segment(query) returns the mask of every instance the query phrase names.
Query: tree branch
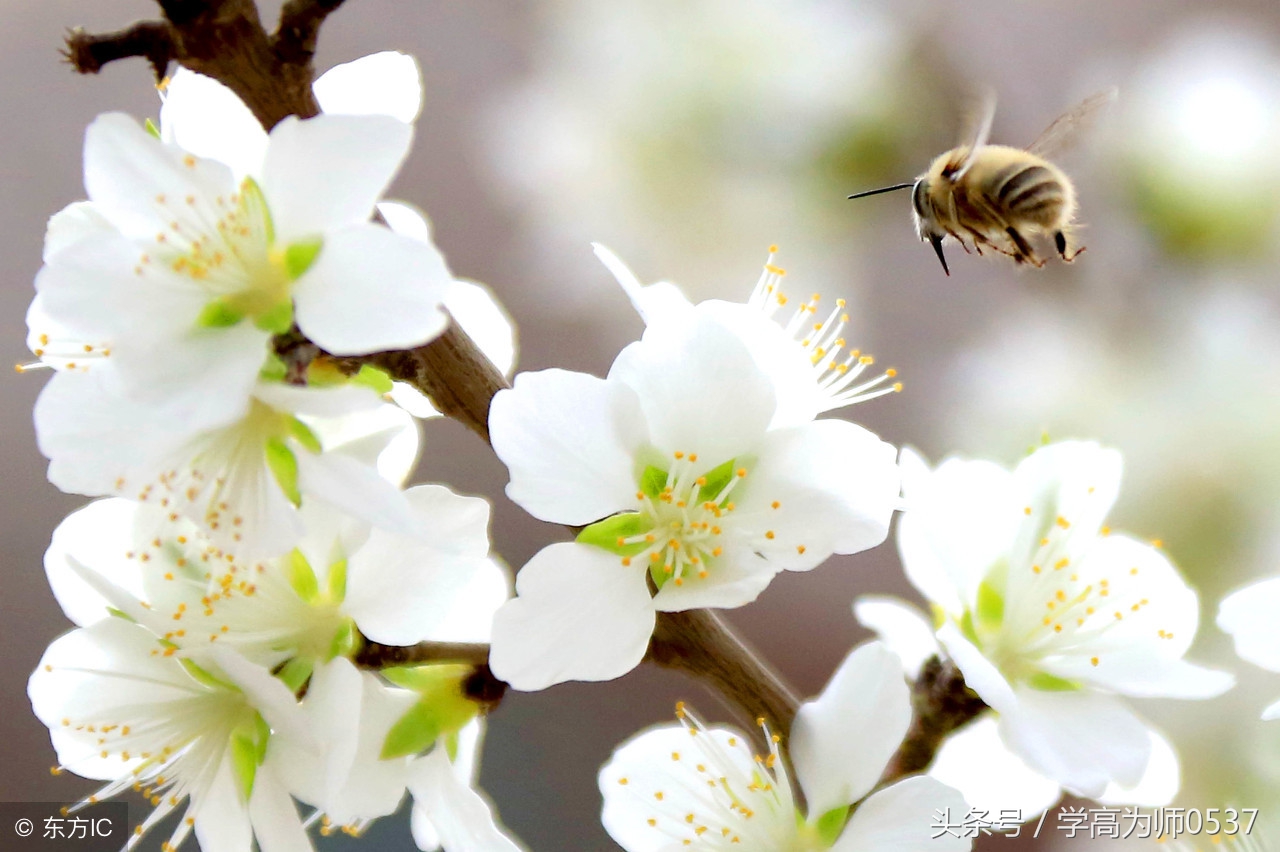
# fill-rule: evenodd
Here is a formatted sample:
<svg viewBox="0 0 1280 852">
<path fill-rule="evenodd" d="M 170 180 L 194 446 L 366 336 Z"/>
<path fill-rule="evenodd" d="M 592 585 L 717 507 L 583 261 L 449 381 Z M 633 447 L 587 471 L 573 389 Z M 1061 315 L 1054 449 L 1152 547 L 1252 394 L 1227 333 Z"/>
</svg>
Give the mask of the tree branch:
<svg viewBox="0 0 1280 852">
<path fill-rule="evenodd" d="M 482 643 L 423 642 L 407 646 L 387 645 L 366 640 L 353 658 L 354 664 L 361 668 L 378 669 L 392 666 L 415 665 L 429 663 L 468 663 L 474 665 L 487 665 L 489 657 L 489 645 Z"/>
<path fill-rule="evenodd" d="M 282 8 L 278 27 L 273 39 L 276 54 L 288 62 L 309 62 L 314 55 L 320 28 L 326 17 L 340 6 L 345 0 L 289 0 Z"/>
<path fill-rule="evenodd" d="M 947 736 L 972 721 L 988 707 L 976 693 L 966 685 L 962 674 L 952 661 L 934 655 L 925 662 L 912 689 L 913 721 L 903 742 L 889 764 L 881 783 L 886 784 L 905 776 L 925 771 L 932 762 L 938 750 Z"/>
<path fill-rule="evenodd" d="M 157 82 L 163 80 L 173 56 L 173 45 L 168 25 L 164 22 L 149 21 L 136 23 L 121 31 L 100 35 L 90 35 L 80 28 L 71 29 L 66 36 L 63 54 L 66 60 L 79 73 L 86 74 L 99 72 L 104 65 L 122 58 L 137 57 L 146 58 L 153 68 Z"/>
</svg>

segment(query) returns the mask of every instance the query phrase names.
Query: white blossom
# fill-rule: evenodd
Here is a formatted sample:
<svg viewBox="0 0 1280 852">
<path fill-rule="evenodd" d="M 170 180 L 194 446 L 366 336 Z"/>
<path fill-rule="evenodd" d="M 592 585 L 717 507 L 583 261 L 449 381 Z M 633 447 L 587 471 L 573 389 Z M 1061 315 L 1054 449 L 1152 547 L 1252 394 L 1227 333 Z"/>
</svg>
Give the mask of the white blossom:
<svg viewBox="0 0 1280 852">
<path fill-rule="evenodd" d="M 516 599 L 504 605 L 495 618 L 492 663 L 496 675 L 519 689 L 537 689 L 566 680 L 603 680 L 620 676 L 641 661 L 657 612 L 704 607 L 736 607 L 752 601 L 779 570 L 810 570 L 834 553 L 854 553 L 882 542 L 899 492 L 892 448 L 858 426 L 834 419 L 770 430 L 776 406 L 772 385 L 737 337 L 706 316 L 694 323 L 651 324 L 641 341 L 620 352 L 606 380 L 558 369 L 522 374 L 492 402 L 489 423 L 494 450 L 510 469 L 509 497 L 543 521 L 587 526 L 576 542 L 549 545 L 519 572 Z"/>
<path fill-rule="evenodd" d="M 1280 604 L 1280 578 L 1273 578 L 1252 584 L 1229 595 L 1220 603 L 1217 619 L 1218 627 L 1232 636 L 1237 654 L 1247 661 L 1271 671 L 1280 671 L 1280 622 L 1274 617 Z M 1262 718 L 1268 720 L 1280 718 L 1280 700 L 1263 709 Z"/>
<path fill-rule="evenodd" d="M 1001 740 L 1032 769 L 1080 795 L 1101 796 L 1112 783 L 1131 788 L 1142 780 L 1152 757 L 1152 734 L 1121 697 L 1209 698 L 1231 687 L 1233 677 L 1183 661 L 1198 628 L 1198 599 L 1157 547 L 1110 531 L 1102 525 L 1120 487 L 1120 454 L 1086 442 L 1064 442 L 1037 449 L 1012 472 L 988 462 L 950 459 L 931 472 L 917 455 L 905 450 L 902 459 L 906 507 L 897 542 L 908 578 L 939 612 L 936 638 L 964 675 L 966 683 L 998 714 Z"/>
<path fill-rule="evenodd" d="M 872 793 L 911 724 L 910 700 L 899 661 L 879 643 L 871 643 L 851 652 L 819 698 L 802 706 L 794 722 L 789 752 L 796 776 L 792 778 L 779 748 L 780 740 L 762 721 L 770 752 L 765 756 L 754 755 L 748 736 L 729 728 L 706 726 L 681 705 L 676 711 L 681 725 L 654 728 L 621 745 L 600 772 L 599 783 L 604 800 L 602 820 L 611 837 L 629 852 L 662 852 L 673 849 L 741 849 L 800 852 L 830 848 L 842 852 L 867 849 L 924 850 L 968 850 L 971 842 L 930 828 L 936 812 L 965 813 L 960 795 L 930 777 L 910 777 Z M 802 812 L 797 808 L 796 782 L 808 808 Z"/>
</svg>

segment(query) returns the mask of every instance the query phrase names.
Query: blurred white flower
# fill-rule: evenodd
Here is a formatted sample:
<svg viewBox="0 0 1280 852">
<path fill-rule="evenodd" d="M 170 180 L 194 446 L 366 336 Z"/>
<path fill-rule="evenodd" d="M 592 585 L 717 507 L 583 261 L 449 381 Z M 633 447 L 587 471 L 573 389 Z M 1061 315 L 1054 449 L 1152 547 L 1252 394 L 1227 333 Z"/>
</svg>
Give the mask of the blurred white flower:
<svg viewBox="0 0 1280 852">
<path fill-rule="evenodd" d="M 76 807 L 133 790 L 146 795 L 154 809 L 137 828 L 131 844 L 189 799 L 165 849 L 175 850 L 193 830 L 203 850 L 248 849 L 255 840 L 263 852 L 289 852 L 310 849 L 302 824 L 278 773 L 278 762 L 265 760 L 273 742 L 288 740 L 315 747 L 291 691 L 264 668 L 251 664 L 228 649 L 202 665 L 168 652 L 172 648 L 142 627 L 114 616 L 61 636 L 51 644 L 29 681 L 28 691 L 36 716 L 50 729 L 61 770 L 108 782 Z"/>
<path fill-rule="evenodd" d="M 489 422 L 494 450 L 511 471 L 507 494 L 535 518 L 570 525 L 588 525 L 575 542 L 551 545 L 538 553 L 518 575 L 516 599 L 504 605 L 495 618 L 491 664 L 499 677 L 519 689 L 538 689 L 566 680 L 605 680 L 620 676 L 638 664 L 646 649 L 657 611 L 740 606 L 753 600 L 780 570 L 810 570 L 834 553 L 854 553 L 881 543 L 898 498 L 899 481 L 892 448 L 865 430 L 840 419 L 770 430 L 776 407 L 772 384 L 734 334 L 705 316 L 692 323 L 655 323 L 619 354 L 606 380 L 558 369 L 522 374 L 493 400 Z"/>
<path fill-rule="evenodd" d="M 771 426 L 777 427 L 809 422 L 818 415 L 901 390 L 902 385 L 891 381 L 897 374 L 892 368 L 871 379 L 858 381 L 875 358 L 856 349 L 849 349 L 843 333 L 849 321 L 845 299 L 837 299 L 830 310 L 819 307 L 820 295 L 815 293 L 806 301 L 794 298 L 783 290 L 784 270 L 774 264 L 777 247 L 772 245 L 760 277 L 745 303 L 708 300 L 694 306 L 672 283 L 662 282 L 646 286 L 609 250 L 600 244 L 593 245 L 596 254 L 618 281 L 643 319 L 669 322 L 683 316 L 691 320 L 700 313 L 713 317 L 744 344 L 760 369 L 772 378 L 778 405 Z"/>
<path fill-rule="evenodd" d="M 1217 626 L 1233 637 L 1236 652 L 1241 658 L 1271 671 L 1280 671 L 1280 620 L 1275 617 L 1280 608 L 1280 578 L 1272 578 L 1248 586 L 1233 593 L 1221 601 L 1217 617 Z M 1280 718 L 1280 700 L 1263 710 L 1262 719 L 1269 720 Z"/>
<path fill-rule="evenodd" d="M 777 737 L 761 722 L 770 747 L 768 756 L 754 756 L 748 737 L 730 728 L 708 728 L 680 704 L 676 710 L 681 725 L 654 728 L 621 745 L 598 774 L 604 802 L 602 821 L 610 836 L 629 852 L 655 852 L 683 848 L 774 850 L 837 850 L 892 849 L 901 852 L 969 849 L 972 841 L 929 828 L 938 812 L 965 813 L 960 794 L 930 777 L 911 777 L 872 793 L 912 721 L 909 697 L 900 662 L 879 643 L 869 643 L 850 653 L 819 698 L 802 706 L 794 722 L 789 753 L 807 808 L 801 813 Z"/>
<path fill-rule="evenodd" d="M 1142 780 L 1153 753 L 1149 731 L 1119 696 L 1205 698 L 1221 694 L 1235 682 L 1232 676 L 1184 662 L 1198 625 L 1198 599 L 1156 547 L 1110 532 L 1102 524 L 1120 488 L 1120 454 L 1086 442 L 1063 442 L 1038 449 L 1011 472 L 989 462 L 950 459 L 932 471 L 909 449 L 902 458 L 906 510 L 899 527 L 898 545 L 907 576 L 940 613 L 937 638 L 975 692 L 999 714 L 1000 737 L 1029 767 L 1081 795 L 1097 797 L 1113 782 L 1132 788 Z"/>
</svg>

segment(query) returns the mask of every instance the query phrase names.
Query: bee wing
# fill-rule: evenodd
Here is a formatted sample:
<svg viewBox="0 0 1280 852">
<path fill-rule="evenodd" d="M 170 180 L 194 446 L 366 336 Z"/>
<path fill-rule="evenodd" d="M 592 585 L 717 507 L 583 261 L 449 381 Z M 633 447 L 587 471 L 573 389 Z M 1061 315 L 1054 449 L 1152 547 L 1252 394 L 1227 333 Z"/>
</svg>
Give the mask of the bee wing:
<svg viewBox="0 0 1280 852">
<path fill-rule="evenodd" d="M 994 119 L 996 104 L 996 96 L 994 90 L 987 88 L 981 91 L 969 106 L 966 112 L 964 131 L 960 138 L 960 147 L 966 147 L 968 152 L 951 179 L 957 181 L 963 177 L 974 160 L 975 153 L 987 143 Z"/>
<path fill-rule="evenodd" d="M 1113 86 L 1091 96 L 1052 122 L 1027 150 L 1036 156 L 1046 157 L 1061 150 L 1073 141 L 1082 132 L 1091 128 L 1101 109 L 1116 100 L 1118 96 L 1118 88 Z"/>
</svg>

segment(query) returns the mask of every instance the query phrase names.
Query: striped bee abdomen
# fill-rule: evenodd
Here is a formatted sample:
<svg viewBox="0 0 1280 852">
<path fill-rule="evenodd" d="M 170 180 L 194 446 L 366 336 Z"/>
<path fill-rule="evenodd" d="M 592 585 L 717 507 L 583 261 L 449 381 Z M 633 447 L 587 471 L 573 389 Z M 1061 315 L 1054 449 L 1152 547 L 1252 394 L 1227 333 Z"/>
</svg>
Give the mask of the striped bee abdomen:
<svg viewBox="0 0 1280 852">
<path fill-rule="evenodd" d="M 1019 163 L 1003 169 L 992 183 L 992 194 L 1002 208 L 1015 216 L 1037 219 L 1046 214 L 1056 213 L 1064 201 L 1065 193 L 1062 185 L 1052 171 L 1044 166 Z"/>
</svg>

